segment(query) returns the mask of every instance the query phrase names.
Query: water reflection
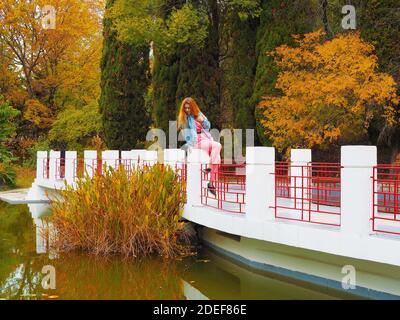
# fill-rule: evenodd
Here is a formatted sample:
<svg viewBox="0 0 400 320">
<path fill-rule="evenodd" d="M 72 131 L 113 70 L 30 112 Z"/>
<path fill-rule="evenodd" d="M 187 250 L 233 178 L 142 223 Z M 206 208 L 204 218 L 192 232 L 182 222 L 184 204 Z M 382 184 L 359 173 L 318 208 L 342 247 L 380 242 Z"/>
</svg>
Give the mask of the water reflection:
<svg viewBox="0 0 400 320">
<path fill-rule="evenodd" d="M 197 263 L 192 266 L 189 274 L 192 286 L 203 295 L 210 299 L 261 299 L 265 300 L 280 299 L 354 299 L 358 297 L 324 287 L 318 286 L 287 277 L 265 272 L 256 272 L 252 269 L 238 264 L 209 250 L 205 250 L 202 254 L 205 259 L 200 261 L 210 261 L 207 263 Z"/>
<path fill-rule="evenodd" d="M 36 270 L 36 261 L 30 253 L 35 251 L 35 228 L 30 214 L 26 206 L 12 206 L 1 203 L 0 208 L 0 297 L 6 298 L 27 296 L 36 293 L 40 279 Z"/>
<path fill-rule="evenodd" d="M 166 262 L 158 258 L 144 259 L 139 262 L 114 256 L 105 258 L 74 253 L 60 254 L 52 252 L 48 235 L 42 228 L 48 227 L 42 218 L 50 213 L 47 205 L 37 204 L 26 206 L 12 206 L 0 202 L 0 298 L 13 299 L 178 299 L 320 299 L 343 298 L 342 294 L 271 275 L 258 274 L 204 249 L 195 257 Z M 42 285 L 44 275 L 42 268 L 49 265 L 54 266 L 56 274 L 56 289 L 44 289 Z"/>
</svg>

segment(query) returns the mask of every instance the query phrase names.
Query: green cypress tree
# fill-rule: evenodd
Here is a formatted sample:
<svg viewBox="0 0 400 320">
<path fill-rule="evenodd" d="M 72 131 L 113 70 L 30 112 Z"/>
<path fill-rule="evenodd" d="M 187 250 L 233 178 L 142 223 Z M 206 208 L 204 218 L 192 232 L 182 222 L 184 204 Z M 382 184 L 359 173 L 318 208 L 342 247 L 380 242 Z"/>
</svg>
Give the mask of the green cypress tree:
<svg viewBox="0 0 400 320">
<path fill-rule="evenodd" d="M 175 97 L 177 88 L 177 79 L 179 68 L 179 62 L 172 58 L 164 57 L 156 54 L 154 58 L 154 68 L 152 81 L 153 93 L 153 97 L 152 106 L 155 126 L 165 131 L 167 135 L 169 125 L 169 121 L 175 120 L 177 115 L 177 110 Z"/>
<path fill-rule="evenodd" d="M 176 54 L 179 59 L 179 72 L 177 80 L 177 85 L 176 100 L 178 105 L 183 98 L 190 96 L 194 98 L 198 103 L 201 109 L 212 123 L 213 127 L 221 127 L 220 106 L 220 98 L 221 72 L 219 64 L 219 10 L 217 1 L 213 0 L 202 1 L 201 0 L 192 1 L 194 6 L 200 10 L 207 11 L 210 21 L 208 29 L 208 36 L 205 41 L 205 45 L 201 48 L 197 48 L 193 46 L 183 45 L 179 46 Z"/>
<path fill-rule="evenodd" d="M 230 36 L 231 47 L 228 54 L 231 57 L 226 60 L 224 71 L 224 85 L 228 95 L 228 100 L 233 112 L 233 124 L 235 128 L 245 129 L 250 128 L 254 128 L 255 124 L 254 111 L 254 105 L 252 101 L 253 84 L 255 73 L 256 60 L 255 58 L 256 32 L 259 20 L 254 18 L 241 19 L 235 12 L 230 19 L 229 28 L 231 33 Z"/>
<path fill-rule="evenodd" d="M 176 99 L 177 83 L 177 79 L 179 71 L 179 59 L 174 52 L 167 53 L 163 52 L 159 52 L 156 47 L 153 53 L 154 57 L 154 62 L 152 78 L 152 82 L 153 94 L 151 104 L 153 119 L 155 127 L 162 129 L 168 136 L 169 122 L 175 120 L 177 116 L 177 103 Z M 168 0 L 163 3 L 163 5 L 160 11 L 160 15 L 164 20 L 168 19 L 173 9 L 180 9 L 185 2 L 184 0 Z"/>
<path fill-rule="evenodd" d="M 260 25 L 257 31 L 256 55 L 257 63 L 252 100 L 252 105 L 256 106 L 260 101 L 261 97 L 265 95 L 277 94 L 275 86 L 278 71 L 272 58 L 266 54 L 284 43 L 292 44 L 291 34 L 300 34 L 312 31 L 314 23 L 314 9 L 312 0 L 262 0 L 262 11 L 260 19 Z M 264 131 L 261 125 L 262 114 L 256 108 L 255 112 L 257 133 L 261 143 L 264 145 L 269 145 L 268 137 L 265 136 Z"/>
<path fill-rule="evenodd" d="M 378 62 L 381 70 L 392 75 L 396 82 L 398 94 L 400 95 L 400 24 L 399 20 L 400 16 L 400 4 L 398 0 L 372 0 L 364 1 L 359 0 L 350 2 L 355 6 L 357 14 L 357 27 L 361 32 L 362 37 L 373 44 L 374 44 L 378 58 Z M 386 147 L 386 150 L 380 148 L 379 157 L 381 162 L 389 162 L 393 163 L 398 161 L 400 150 L 400 126 L 399 122 L 393 126 L 389 126 L 383 118 L 375 119 L 369 129 L 371 143 Z M 400 119 L 400 105 L 398 105 L 396 118 Z"/>
<path fill-rule="evenodd" d="M 104 20 L 104 35 L 103 52 L 101 64 L 101 84 L 100 109 L 102 116 L 102 121 L 106 143 L 108 148 L 115 149 L 125 149 L 138 148 L 142 146 L 148 130 L 150 122 L 150 116 L 148 111 L 145 107 L 145 96 L 149 86 L 150 73 L 149 70 L 149 47 L 147 44 L 137 45 L 131 45 L 118 41 L 116 32 L 112 28 L 112 23 L 111 19 L 106 17 Z M 106 11 L 112 7 L 114 0 L 108 0 L 106 4 Z"/>
<path fill-rule="evenodd" d="M 371 42 L 375 45 L 376 51 L 382 71 L 389 73 L 393 76 L 397 83 L 400 91 L 400 6 L 400 2 L 397 0 L 369 0 L 364 3 L 360 0 L 355 1 L 358 14 L 358 23 L 362 36 L 367 40 Z"/>
</svg>

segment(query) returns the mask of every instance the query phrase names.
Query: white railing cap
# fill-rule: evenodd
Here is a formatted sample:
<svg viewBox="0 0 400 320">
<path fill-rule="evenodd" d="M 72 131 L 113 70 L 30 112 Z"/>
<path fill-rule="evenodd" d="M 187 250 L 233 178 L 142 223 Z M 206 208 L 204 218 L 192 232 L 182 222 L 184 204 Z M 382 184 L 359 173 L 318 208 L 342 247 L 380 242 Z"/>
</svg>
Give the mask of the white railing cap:
<svg viewBox="0 0 400 320">
<path fill-rule="evenodd" d="M 365 166 L 365 167 L 374 166 L 377 164 L 377 150 L 376 146 L 369 146 L 356 145 L 352 146 L 341 146 L 341 165 L 345 167 L 346 166 L 356 166 L 360 167 Z"/>
<path fill-rule="evenodd" d="M 42 159 L 47 158 L 48 156 L 48 151 L 37 151 L 37 158 Z"/>
<path fill-rule="evenodd" d="M 275 160 L 275 148 L 273 147 L 246 147 L 246 164 L 274 164 Z"/>
<path fill-rule="evenodd" d="M 312 161 L 312 154 L 311 149 L 291 149 L 291 162 L 295 162 L 308 163 Z"/>
<path fill-rule="evenodd" d="M 190 149 L 192 150 L 188 153 L 187 162 L 189 163 L 206 164 L 210 163 L 210 158 L 208 154 L 204 151 L 200 149 Z"/>
</svg>

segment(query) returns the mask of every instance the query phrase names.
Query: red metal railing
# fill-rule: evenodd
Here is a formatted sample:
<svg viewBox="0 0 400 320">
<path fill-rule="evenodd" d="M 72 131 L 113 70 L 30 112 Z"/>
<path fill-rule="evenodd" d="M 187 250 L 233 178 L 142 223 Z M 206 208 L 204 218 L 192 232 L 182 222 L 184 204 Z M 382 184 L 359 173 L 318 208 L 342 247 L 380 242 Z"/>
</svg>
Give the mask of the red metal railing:
<svg viewBox="0 0 400 320">
<path fill-rule="evenodd" d="M 101 175 L 102 173 L 102 160 L 100 159 L 75 159 L 74 162 L 74 179 L 80 178 L 84 176 L 86 173 L 91 176 L 97 175 Z"/>
<path fill-rule="evenodd" d="M 87 173 L 92 176 L 103 174 L 103 169 L 106 165 L 117 169 L 120 165 L 123 165 L 129 179 L 134 170 L 142 170 L 143 168 L 151 166 L 158 163 L 157 161 L 147 161 L 136 159 L 100 159 L 75 159 L 73 162 L 74 179 L 81 178 Z M 174 164 L 173 168 L 177 174 L 182 185 L 182 196 L 185 197 L 186 195 L 187 169 L 186 162 L 179 162 Z M 65 179 L 65 158 L 56 158 L 56 179 Z M 50 159 L 43 159 L 43 178 L 49 179 L 50 163 Z"/>
<path fill-rule="evenodd" d="M 121 160 L 120 164 L 123 165 L 124 169 L 127 174 L 128 178 L 130 178 L 133 170 L 135 170 L 136 167 L 138 162 L 136 160 L 132 159 L 121 159 L 120 162 Z"/>
<path fill-rule="evenodd" d="M 137 159 L 114 159 L 106 161 L 106 159 L 91 159 L 85 161 L 84 159 L 75 159 L 74 164 L 74 179 L 80 178 L 84 176 L 85 172 L 92 176 L 96 175 L 100 175 L 103 173 L 103 169 L 106 164 L 112 167 L 116 168 L 120 165 L 124 166 L 124 168 L 129 178 L 130 178 L 134 170 L 141 170 L 146 167 L 153 165 L 158 162 L 152 161 L 140 161 Z M 179 180 L 182 185 L 182 194 L 186 195 L 187 167 L 185 162 L 177 162 L 173 168 L 179 177 Z M 57 179 L 63 179 L 65 176 L 65 159 L 56 159 L 57 167 L 56 171 Z M 48 173 L 46 177 L 48 178 Z"/>
<path fill-rule="evenodd" d="M 310 163 L 306 165 L 290 165 L 277 162 L 275 169 L 275 216 L 276 218 L 328 225 L 340 226 L 340 164 L 334 163 Z"/>
<path fill-rule="evenodd" d="M 76 179 L 84 176 L 85 172 L 85 168 L 84 159 L 75 159 L 74 162 L 74 169 L 73 167 L 74 173 L 74 179 Z"/>
<path fill-rule="evenodd" d="M 103 171 L 110 168 L 114 170 L 118 169 L 118 167 L 122 164 L 123 164 L 121 160 L 119 159 L 101 159 L 101 168 Z M 133 160 L 127 159 L 124 161 L 131 161 Z"/>
<path fill-rule="evenodd" d="M 65 177 L 65 158 L 57 158 L 56 161 L 56 179 L 64 179 Z"/>
<path fill-rule="evenodd" d="M 181 189 L 181 196 L 183 197 L 184 201 L 185 202 L 186 202 L 186 198 L 187 180 L 187 166 L 186 162 L 176 162 L 174 168 L 173 168 L 179 178 L 179 180 L 182 186 Z"/>
<path fill-rule="evenodd" d="M 85 172 L 92 176 L 102 174 L 106 166 L 115 169 L 122 165 L 123 165 L 129 177 L 130 177 L 132 171 L 138 169 L 142 169 L 147 166 L 153 165 L 156 161 L 140 161 L 137 159 L 103 159 L 100 158 L 96 159 L 76 159 L 74 162 L 74 166 L 75 178 L 84 176 Z"/>
<path fill-rule="evenodd" d="M 245 191 L 246 185 L 245 164 L 220 164 L 212 166 L 210 165 L 202 165 L 201 170 L 201 200 L 204 205 L 228 212 L 237 213 L 245 213 Z"/>
<path fill-rule="evenodd" d="M 50 163 L 50 159 L 48 158 L 44 158 L 43 161 L 43 178 L 45 179 L 49 179 Z"/>
<path fill-rule="evenodd" d="M 187 175 L 187 164 L 184 162 L 180 162 L 175 164 L 176 168 L 175 169 L 180 178 L 183 188 L 182 191 L 186 194 Z"/>
<path fill-rule="evenodd" d="M 279 161 L 275 163 L 275 176 L 276 192 L 276 196 L 279 197 L 286 198 L 290 197 L 290 179 L 289 175 L 290 167 L 290 163 L 288 162 Z"/>
<path fill-rule="evenodd" d="M 400 206 L 400 165 L 379 165 L 374 167 L 372 181 L 373 179 L 373 201 L 372 224 L 373 231 L 391 234 L 400 235 L 400 214 L 399 210 Z"/>
<path fill-rule="evenodd" d="M 323 205 L 327 206 L 340 207 L 340 203 L 341 199 L 340 195 L 341 191 L 340 186 L 340 177 L 341 167 L 339 163 L 317 162 L 312 162 L 311 165 L 312 174 L 312 178 L 313 202 L 320 206 Z"/>
</svg>

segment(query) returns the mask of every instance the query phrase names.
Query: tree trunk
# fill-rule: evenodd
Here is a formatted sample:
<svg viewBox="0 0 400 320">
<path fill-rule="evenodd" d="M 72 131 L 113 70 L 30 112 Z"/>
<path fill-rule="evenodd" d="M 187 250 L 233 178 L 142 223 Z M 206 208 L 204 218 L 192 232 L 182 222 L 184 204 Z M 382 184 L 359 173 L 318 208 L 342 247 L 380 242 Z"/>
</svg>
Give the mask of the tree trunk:
<svg viewBox="0 0 400 320">
<path fill-rule="evenodd" d="M 324 26 L 324 30 L 327 38 L 331 38 L 332 37 L 332 33 L 330 29 L 327 12 L 328 8 L 328 1 L 326 0 L 320 0 L 321 12 L 321 16 L 322 22 Z"/>
</svg>

